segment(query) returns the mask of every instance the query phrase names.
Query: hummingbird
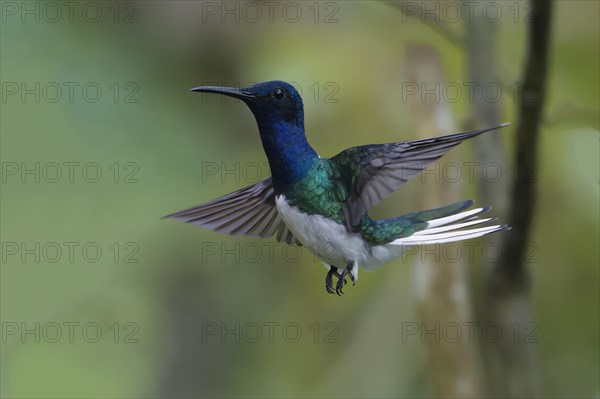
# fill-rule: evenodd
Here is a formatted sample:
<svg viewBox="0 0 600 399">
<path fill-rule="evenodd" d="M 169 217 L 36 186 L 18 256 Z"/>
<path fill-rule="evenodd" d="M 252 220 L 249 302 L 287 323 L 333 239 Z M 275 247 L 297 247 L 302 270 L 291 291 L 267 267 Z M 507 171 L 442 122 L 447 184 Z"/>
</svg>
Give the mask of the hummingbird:
<svg viewBox="0 0 600 399">
<path fill-rule="evenodd" d="M 289 83 L 282 81 L 269 81 L 242 88 L 204 86 L 190 89 L 195 92 L 220 94 L 242 100 L 249 108 L 255 117 L 263 148 L 268 160 L 271 176 L 257 183 L 197 206 L 165 216 L 223 233 L 269 238 L 275 235 L 279 242 L 305 247 L 319 258 L 326 267 L 325 288 L 328 293 L 341 295 L 348 278 L 356 285 L 359 266 L 368 272 L 398 257 L 410 246 L 451 242 L 470 239 L 509 229 L 508 225 L 477 226 L 497 219 L 478 217 L 492 208 L 488 206 L 471 209 L 474 201 L 466 200 L 434 209 L 419 211 L 388 219 L 376 220 L 369 217 L 367 211 L 462 141 L 508 125 L 508 123 L 489 128 L 412 141 L 365 145 L 349 148 L 330 158 L 322 158 L 307 141 L 304 125 L 303 101 L 297 90 Z"/>
</svg>

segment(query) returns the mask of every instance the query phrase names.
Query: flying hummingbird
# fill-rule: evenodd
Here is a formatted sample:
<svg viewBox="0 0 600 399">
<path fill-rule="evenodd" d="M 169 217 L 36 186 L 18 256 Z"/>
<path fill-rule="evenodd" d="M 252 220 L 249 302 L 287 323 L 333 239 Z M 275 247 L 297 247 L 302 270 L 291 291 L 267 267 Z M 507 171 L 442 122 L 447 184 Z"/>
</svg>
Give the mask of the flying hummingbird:
<svg viewBox="0 0 600 399">
<path fill-rule="evenodd" d="M 270 237 L 276 234 L 277 240 L 292 245 L 303 245 L 318 257 L 328 269 L 325 282 L 327 292 L 341 294 L 348 277 L 355 284 L 358 279 L 358 266 L 369 271 L 401 255 L 407 246 L 465 240 L 508 229 L 507 225 L 475 226 L 495 220 L 490 218 L 478 218 L 491 207 L 469 209 L 474 201 L 468 200 L 435 209 L 415 212 L 384 220 L 374 220 L 368 216 L 367 211 L 429 165 L 464 140 L 509 125 L 505 124 L 490 128 L 413 141 L 366 145 L 349 148 L 330 158 L 321 158 L 307 141 L 304 126 L 303 102 L 297 90 L 291 84 L 281 81 L 268 81 L 245 88 L 234 88 L 205 86 L 191 89 L 196 92 L 216 93 L 240 99 L 249 107 L 255 117 L 272 176 L 257 183 L 206 203 L 166 216 L 220 232 L 236 235 Z M 333 276 L 337 278 L 334 290 Z"/>
</svg>

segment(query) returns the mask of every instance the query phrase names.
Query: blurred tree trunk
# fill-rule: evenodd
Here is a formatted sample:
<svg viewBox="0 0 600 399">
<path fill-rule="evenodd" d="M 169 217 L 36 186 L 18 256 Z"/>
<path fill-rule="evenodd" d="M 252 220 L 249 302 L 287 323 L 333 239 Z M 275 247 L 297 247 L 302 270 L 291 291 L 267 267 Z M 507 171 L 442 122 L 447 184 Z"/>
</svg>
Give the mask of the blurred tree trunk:
<svg viewBox="0 0 600 399">
<path fill-rule="evenodd" d="M 415 259 L 414 268 L 415 290 L 419 315 L 424 325 L 421 325 L 421 333 L 426 329 L 434 332 L 426 335 L 431 372 L 436 397 L 481 397 L 482 389 L 478 372 L 481 368 L 477 347 L 469 342 L 464 336 L 456 341 L 451 337 L 444 336 L 443 327 L 451 323 L 459 325 L 459 331 L 468 322 L 473 320 L 466 274 L 466 267 L 462 259 L 450 261 L 443 258 L 443 252 L 436 247 L 435 254 L 420 252 L 421 257 Z M 450 133 L 453 129 L 453 118 L 447 103 L 429 95 L 424 98 L 412 97 L 411 109 L 415 119 L 418 138 L 427 138 Z M 443 84 L 441 64 L 438 54 L 431 47 L 416 45 L 408 48 L 406 56 L 407 81 L 425 84 L 428 88 Z M 452 183 L 445 182 L 442 175 L 441 183 L 428 185 L 423 189 L 419 203 L 426 209 L 434 208 L 461 199 L 461 185 L 456 182 Z M 452 162 L 453 155 L 449 154 L 444 160 Z M 442 169 L 437 166 L 436 174 Z"/>
<path fill-rule="evenodd" d="M 486 265 L 484 297 L 485 303 L 478 318 L 481 322 L 494 323 L 501 329 L 502 337 L 499 342 L 484 344 L 484 361 L 486 368 L 488 394 L 499 397 L 531 397 L 537 395 L 535 351 L 531 344 L 523 340 L 531 321 L 530 290 L 530 275 L 525 263 L 525 257 L 535 204 L 538 134 L 545 93 L 552 2 L 548 0 L 532 0 L 532 21 L 529 25 L 529 38 L 524 73 L 518 88 L 519 119 L 517 124 L 516 169 L 512 190 L 509 195 L 509 183 L 513 176 L 509 176 L 499 134 L 485 135 L 474 142 L 475 157 L 482 171 L 487 164 L 503 171 L 504 178 L 497 181 L 488 181 L 478 172 L 480 194 L 484 203 L 493 204 L 501 218 L 508 213 L 508 222 L 514 229 L 502 236 L 501 255 L 497 263 Z M 482 13 L 474 13 L 471 22 L 467 18 L 464 37 L 437 19 L 423 17 L 432 15 L 419 10 L 427 4 L 410 2 L 410 16 L 418 15 L 422 21 L 442 34 L 451 43 L 466 50 L 469 84 L 474 88 L 471 111 L 463 128 L 468 129 L 498 125 L 500 112 L 498 97 L 494 89 L 507 86 L 497 78 L 495 54 L 496 48 L 494 24 L 484 19 Z M 417 127 L 428 124 L 424 117 L 417 112 Z M 403 12 L 409 10 L 403 1 L 392 4 Z M 463 15 L 469 15 L 467 8 L 473 5 L 465 2 Z M 421 108 L 431 115 L 437 115 L 433 109 Z M 435 193 L 431 192 L 428 198 L 435 198 Z M 486 6 L 480 2 L 479 8 Z"/>
<path fill-rule="evenodd" d="M 496 69 L 496 26 L 484 18 L 481 12 L 473 13 L 473 19 L 465 19 L 465 45 L 467 70 L 467 79 L 473 90 L 470 106 L 470 111 L 463 127 L 464 130 L 493 126 L 500 123 L 500 103 L 495 101 L 496 93 L 487 91 L 484 87 L 500 87 Z M 477 187 L 483 205 L 493 204 L 495 214 L 504 218 L 508 200 L 508 177 L 506 173 L 499 181 L 489 182 L 483 175 L 483 170 L 487 170 L 487 165 L 496 164 L 500 170 L 507 171 L 507 166 L 501 144 L 502 134 L 506 134 L 506 129 L 481 136 L 473 141 L 473 155 L 478 165 L 476 171 Z M 482 352 L 485 368 L 486 394 L 505 396 L 508 391 L 505 387 L 506 372 L 501 364 L 499 348 L 500 344 L 481 336 Z M 484 305 L 476 308 L 478 319 L 482 325 L 499 322 L 498 318 L 491 309 L 491 302 L 501 305 L 488 291 L 488 286 L 494 277 L 488 272 L 494 268 L 494 264 L 483 261 L 483 293 Z M 493 236 L 486 239 L 488 243 L 499 238 Z M 465 3 L 465 13 L 469 6 Z M 503 328 L 504 333 L 509 330 Z"/>
<path fill-rule="evenodd" d="M 516 174 L 510 197 L 509 223 L 512 227 L 511 231 L 503 235 L 502 250 L 499 261 L 490 268 L 486 281 L 486 313 L 491 321 L 499 324 L 504 334 L 499 342 L 488 346 L 492 370 L 492 393 L 497 396 L 508 397 L 535 397 L 537 393 L 537 379 L 534 344 L 524 341 L 523 337 L 532 318 L 530 300 L 530 272 L 524 258 L 527 248 L 535 205 L 536 183 L 535 174 L 537 162 L 538 134 L 541 121 L 545 92 L 549 46 L 552 2 L 545 0 L 533 0 L 532 22 L 528 26 L 528 42 L 523 76 L 519 85 L 520 89 L 518 122 L 516 128 Z M 520 333 L 516 339 L 513 333 L 516 328 Z"/>
<path fill-rule="evenodd" d="M 503 96 L 500 82 L 498 78 L 496 64 L 496 24 L 492 23 L 485 19 L 483 12 L 474 12 L 472 21 L 465 17 L 466 25 L 465 46 L 467 58 L 468 86 L 472 92 L 470 112 L 465 123 L 464 130 L 474 129 L 495 126 L 502 122 L 500 118 L 500 101 Z M 507 204 L 508 179 L 503 172 L 504 177 L 496 181 L 496 175 L 485 177 L 483 171 L 505 170 L 506 158 L 502 149 L 502 136 L 507 130 L 482 135 L 472 142 L 474 153 L 475 162 L 478 162 L 475 176 L 477 180 L 477 185 L 483 204 L 493 204 L 497 214 L 503 215 Z M 485 7 L 485 3 L 494 1 L 487 0 L 482 2 L 478 9 Z M 464 15 L 468 15 L 467 5 L 465 5 Z"/>
</svg>

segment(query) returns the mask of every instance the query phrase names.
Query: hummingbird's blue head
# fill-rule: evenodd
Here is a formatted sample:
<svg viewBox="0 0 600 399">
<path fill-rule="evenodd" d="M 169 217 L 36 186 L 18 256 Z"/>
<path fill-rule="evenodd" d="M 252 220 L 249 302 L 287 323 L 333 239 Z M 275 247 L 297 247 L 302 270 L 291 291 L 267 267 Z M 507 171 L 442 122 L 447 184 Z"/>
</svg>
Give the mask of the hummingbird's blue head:
<svg viewBox="0 0 600 399">
<path fill-rule="evenodd" d="M 257 122 L 264 150 L 268 158 L 272 174 L 274 188 L 277 193 L 286 185 L 298 180 L 305 176 L 318 155 L 307 142 L 304 130 L 303 104 L 300 96 L 296 89 L 288 83 L 281 81 L 269 81 L 250 86 L 246 88 L 234 88 L 206 86 L 196 88 L 191 91 L 216 93 L 240 99 L 244 101 L 253 113 Z"/>
<path fill-rule="evenodd" d="M 298 126 L 303 128 L 304 122 L 302 98 L 294 87 L 287 82 L 274 80 L 255 84 L 246 88 L 236 88 L 205 86 L 192 89 L 191 91 L 216 93 L 240 99 L 246 103 L 253 113 L 260 127 L 262 127 L 283 122 L 290 125 Z"/>
</svg>

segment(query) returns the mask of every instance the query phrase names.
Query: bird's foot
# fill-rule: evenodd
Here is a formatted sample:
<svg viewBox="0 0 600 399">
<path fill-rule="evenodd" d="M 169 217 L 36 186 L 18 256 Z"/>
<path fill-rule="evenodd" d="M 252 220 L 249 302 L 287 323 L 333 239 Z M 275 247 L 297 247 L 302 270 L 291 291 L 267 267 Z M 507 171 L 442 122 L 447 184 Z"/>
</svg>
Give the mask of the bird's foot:
<svg viewBox="0 0 600 399">
<path fill-rule="evenodd" d="M 342 277 L 338 271 L 338 269 L 332 266 L 330 266 L 330 270 L 328 272 L 326 276 L 325 283 L 327 292 L 331 294 L 335 293 L 334 289 L 333 288 L 333 276 L 335 275 L 338 279 L 338 284 L 336 285 L 336 289 L 337 291 L 337 286 L 340 282 Z M 344 282 L 343 284 L 347 283 L 346 282 L 344 278 Z"/>
<path fill-rule="evenodd" d="M 345 284 L 346 284 L 346 276 L 347 276 L 349 272 L 348 267 L 347 267 L 345 268 L 344 268 L 340 276 L 336 285 L 336 294 L 339 296 L 343 294 L 343 290 L 342 289 Z"/>
<path fill-rule="evenodd" d="M 349 264 L 343 270 L 341 274 L 339 273 L 337 268 L 330 266 L 330 269 L 327 274 L 325 283 L 327 292 L 331 294 L 335 293 L 338 295 L 342 295 L 344 286 L 347 282 L 346 277 L 350 277 L 350 278 L 354 286 L 356 283 L 356 279 L 353 273 L 354 264 Z M 333 285 L 333 278 L 334 274 L 338 279 L 334 292 Z"/>
<path fill-rule="evenodd" d="M 348 275 L 349 275 L 352 282 L 352 285 L 355 286 L 356 284 L 356 279 L 353 273 L 352 267 L 351 266 L 347 266 L 346 270 L 350 269 L 349 270 Z"/>
</svg>

